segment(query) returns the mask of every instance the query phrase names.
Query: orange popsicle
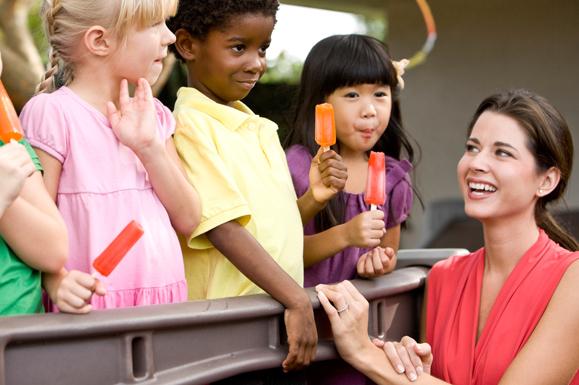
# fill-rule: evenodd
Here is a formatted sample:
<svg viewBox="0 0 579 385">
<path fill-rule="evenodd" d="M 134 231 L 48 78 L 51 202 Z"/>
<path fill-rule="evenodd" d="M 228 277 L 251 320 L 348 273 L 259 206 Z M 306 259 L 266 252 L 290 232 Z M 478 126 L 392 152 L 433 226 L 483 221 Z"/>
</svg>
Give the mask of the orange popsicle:
<svg viewBox="0 0 579 385">
<path fill-rule="evenodd" d="M 385 154 L 381 152 L 371 152 L 368 163 L 368 171 L 365 198 L 364 197 L 366 203 L 371 205 L 371 209 L 375 210 L 377 205 L 382 205 L 385 203 L 386 195 L 385 190 L 386 186 L 385 179 Z"/>
<path fill-rule="evenodd" d="M 110 244 L 93 262 L 93 266 L 102 276 L 108 276 L 118 264 L 130 249 L 138 240 L 143 234 L 143 230 L 140 224 L 135 221 L 131 221 L 117 236 Z"/>
<path fill-rule="evenodd" d="M 315 140 L 323 149 L 323 151 L 327 151 L 331 145 L 336 144 L 336 134 L 333 105 L 327 103 L 315 105 Z"/>
<path fill-rule="evenodd" d="M 19 120 L 13 105 L 1 81 L 0 82 L 0 139 L 4 144 L 9 143 L 12 139 L 18 141 L 22 138 L 22 131 Z"/>
</svg>

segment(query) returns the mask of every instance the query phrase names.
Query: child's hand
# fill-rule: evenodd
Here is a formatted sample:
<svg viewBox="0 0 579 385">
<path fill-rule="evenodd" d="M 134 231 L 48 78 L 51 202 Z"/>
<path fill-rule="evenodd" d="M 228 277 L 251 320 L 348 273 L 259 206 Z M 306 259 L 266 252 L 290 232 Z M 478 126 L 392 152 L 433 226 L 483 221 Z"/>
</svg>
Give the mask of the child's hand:
<svg viewBox="0 0 579 385">
<path fill-rule="evenodd" d="M 60 279 L 55 292 L 47 289 L 49 295 L 54 304 L 58 307 L 61 312 L 81 314 L 90 312 L 92 308 L 90 301 L 93 294 L 102 295 L 106 295 L 106 290 L 102 282 L 91 275 L 77 270 L 70 270 L 65 276 Z"/>
<path fill-rule="evenodd" d="M 158 146 L 163 146 L 162 141 L 158 139 L 157 130 L 157 120 L 152 93 L 149 83 L 145 79 L 140 78 L 136 87 L 134 97 L 130 97 L 129 93 L 127 80 L 123 79 L 121 83 L 119 97 L 119 110 L 112 101 L 107 103 L 107 114 L 113 131 L 120 142 L 131 149 L 138 155 L 142 152 L 158 149 Z"/>
<path fill-rule="evenodd" d="M 385 233 L 384 213 L 380 210 L 371 210 L 360 213 L 349 221 L 345 223 L 346 229 L 345 233 L 348 238 L 348 244 L 352 246 L 369 248 L 373 248 L 380 245 L 381 239 Z"/>
<path fill-rule="evenodd" d="M 364 278 L 371 278 L 380 276 L 390 272 L 394 269 L 394 259 L 395 253 L 393 249 L 389 247 L 383 248 L 379 246 L 363 254 L 359 259 L 357 263 L 357 275 Z"/>
<path fill-rule="evenodd" d="M 405 373 L 410 381 L 415 381 L 420 374 L 425 373 L 430 374 L 433 357 L 430 345 L 427 343 L 418 344 L 412 337 L 405 336 L 398 342 L 387 342 L 377 339 L 373 339 L 373 343 L 378 347 L 383 349 L 394 369 L 399 373 Z"/>
<path fill-rule="evenodd" d="M 298 370 L 308 365 L 315 358 L 317 343 L 317 332 L 313 314 L 313 310 L 309 299 L 305 306 L 294 308 L 286 308 L 284 318 L 287 334 L 289 349 L 288 355 L 282 364 L 283 371 Z"/>
<path fill-rule="evenodd" d="M 25 147 L 19 143 L 14 142 L 10 142 L 0 148 L 0 217 L 4 211 L 18 196 L 27 178 L 35 172 L 35 167 Z"/>
<path fill-rule="evenodd" d="M 319 203 L 324 204 L 340 191 L 344 189 L 348 175 L 347 168 L 342 160 L 341 156 L 332 150 L 324 152 L 320 148 L 311 163 L 309 174 L 310 187 L 312 191 L 314 199 Z"/>
</svg>

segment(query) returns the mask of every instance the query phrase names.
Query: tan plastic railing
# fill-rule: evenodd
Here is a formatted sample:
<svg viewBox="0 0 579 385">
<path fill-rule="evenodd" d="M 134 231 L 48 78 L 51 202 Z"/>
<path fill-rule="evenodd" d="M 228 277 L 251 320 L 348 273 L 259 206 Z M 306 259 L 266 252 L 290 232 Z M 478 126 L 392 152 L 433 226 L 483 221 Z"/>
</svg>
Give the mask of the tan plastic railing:
<svg viewBox="0 0 579 385">
<path fill-rule="evenodd" d="M 87 315 L 51 314 L 0 318 L 0 385 L 54 385 L 153 384 L 204 384 L 244 373 L 279 367 L 287 352 L 282 306 L 266 294 L 243 297 L 93 312 Z M 422 290 L 428 269 L 421 267 L 407 267 L 375 280 L 354 280 L 355 285 L 370 302 L 369 331 L 371 335 L 389 339 L 398 339 L 404 335 L 416 335 Z M 320 341 L 316 361 L 336 359 L 337 354 L 333 346 L 327 317 L 321 308 L 313 290 L 309 289 L 310 297 L 314 307 Z"/>
</svg>

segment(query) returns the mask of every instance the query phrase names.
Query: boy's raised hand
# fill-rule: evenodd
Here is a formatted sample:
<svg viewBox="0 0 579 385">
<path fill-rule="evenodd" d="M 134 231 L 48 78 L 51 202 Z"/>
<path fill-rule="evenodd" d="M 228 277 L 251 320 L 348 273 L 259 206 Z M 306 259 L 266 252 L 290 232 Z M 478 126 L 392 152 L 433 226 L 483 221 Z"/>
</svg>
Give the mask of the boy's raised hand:
<svg viewBox="0 0 579 385">
<path fill-rule="evenodd" d="M 289 349 L 288 355 L 281 365 L 285 372 L 293 370 L 298 370 L 309 365 L 315 356 L 317 347 L 317 331 L 314 319 L 312 306 L 309 300 L 302 307 L 286 308 L 284 315 L 285 326 L 286 326 Z"/>
<path fill-rule="evenodd" d="M 389 247 L 384 248 L 379 246 L 360 256 L 357 265 L 357 275 L 364 278 L 371 278 L 380 276 L 390 272 L 394 269 L 394 259 L 395 253 L 393 249 Z"/>
<path fill-rule="evenodd" d="M 157 134 L 157 120 L 151 88 L 146 79 L 139 78 L 133 97 L 130 98 L 127 79 L 122 79 L 119 94 L 119 108 L 117 108 L 113 102 L 107 102 L 107 114 L 113 131 L 120 142 L 137 153 L 157 148 L 157 146 L 164 146 Z"/>
<path fill-rule="evenodd" d="M 0 148 L 0 217 L 5 209 L 11 205 L 13 201 L 17 198 L 27 178 L 35 172 L 35 167 L 25 147 L 19 143 L 13 142 L 6 144 Z"/>
<path fill-rule="evenodd" d="M 323 152 L 321 147 L 317 154 L 312 160 L 309 173 L 309 178 L 310 186 L 314 199 L 319 203 L 324 204 L 339 192 L 344 189 L 348 175 L 347 168 L 339 154 L 332 150 Z"/>
</svg>

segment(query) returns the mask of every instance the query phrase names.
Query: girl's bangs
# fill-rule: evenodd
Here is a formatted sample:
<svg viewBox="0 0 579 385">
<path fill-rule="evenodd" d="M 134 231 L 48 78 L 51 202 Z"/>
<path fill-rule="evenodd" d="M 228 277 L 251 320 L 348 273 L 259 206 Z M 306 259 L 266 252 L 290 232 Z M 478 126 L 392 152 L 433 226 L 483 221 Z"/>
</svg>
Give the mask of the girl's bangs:
<svg viewBox="0 0 579 385">
<path fill-rule="evenodd" d="M 362 84 L 379 84 L 388 85 L 393 89 L 397 84 L 395 70 L 389 58 L 385 56 L 383 57 L 374 52 L 362 51 L 358 51 L 344 57 L 342 56 L 339 61 L 333 65 L 333 69 L 329 70 L 325 87 L 328 94 L 338 88 L 352 86 Z"/>
</svg>

